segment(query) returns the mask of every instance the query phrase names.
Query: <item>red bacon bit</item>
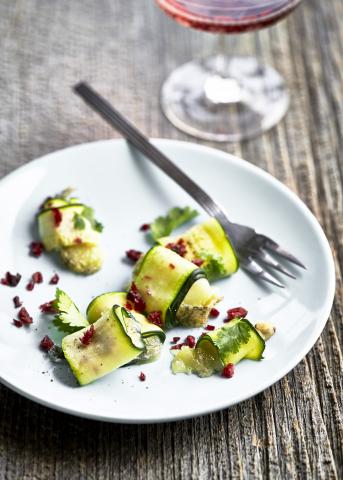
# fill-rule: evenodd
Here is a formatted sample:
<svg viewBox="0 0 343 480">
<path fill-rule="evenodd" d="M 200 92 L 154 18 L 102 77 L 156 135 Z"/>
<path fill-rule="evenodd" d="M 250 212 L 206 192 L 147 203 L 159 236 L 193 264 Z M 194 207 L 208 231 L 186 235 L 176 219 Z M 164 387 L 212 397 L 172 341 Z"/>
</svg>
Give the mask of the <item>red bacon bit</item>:
<svg viewBox="0 0 343 480">
<path fill-rule="evenodd" d="M 26 286 L 26 290 L 31 291 L 35 288 L 34 287 L 35 283 L 31 280 Z"/>
<path fill-rule="evenodd" d="M 186 338 L 186 345 L 191 348 L 194 348 L 196 344 L 196 340 L 194 336 L 190 335 L 189 334 Z"/>
<path fill-rule="evenodd" d="M 54 222 L 55 227 L 58 228 L 60 225 L 62 221 L 62 217 L 63 218 L 61 210 L 57 208 L 53 208 L 51 211 L 53 216 Z"/>
<path fill-rule="evenodd" d="M 146 376 L 142 371 L 139 376 L 139 380 L 143 382 L 144 381 L 146 380 Z"/>
<path fill-rule="evenodd" d="M 50 280 L 49 284 L 52 285 L 54 285 L 58 284 L 59 280 L 59 278 L 58 274 L 55 273 Z"/>
<path fill-rule="evenodd" d="M 153 311 L 148 314 L 147 318 L 149 322 L 154 324 L 157 326 L 161 327 L 162 325 L 162 312 L 160 311 Z"/>
<path fill-rule="evenodd" d="M 41 341 L 39 345 L 41 349 L 46 350 L 44 351 L 49 351 L 54 346 L 54 342 L 50 339 L 50 337 L 46 335 Z"/>
<path fill-rule="evenodd" d="M 21 328 L 23 325 L 23 323 L 19 320 L 13 319 L 13 325 L 17 327 L 17 328 Z"/>
<path fill-rule="evenodd" d="M 39 308 L 42 313 L 53 314 L 57 313 L 57 311 L 54 306 L 54 300 L 49 301 L 39 306 Z"/>
<path fill-rule="evenodd" d="M 218 309 L 214 308 L 213 307 L 210 311 L 210 316 L 214 318 L 218 317 L 220 315 L 220 311 Z"/>
<path fill-rule="evenodd" d="M 87 330 L 85 332 L 81 338 L 80 339 L 81 343 L 85 346 L 89 345 L 90 344 L 95 333 L 95 330 L 94 325 L 90 325 L 92 326 Z"/>
<path fill-rule="evenodd" d="M 235 318 L 245 318 L 248 312 L 245 308 L 241 307 L 237 307 L 227 310 L 227 317 L 224 321 L 224 323 L 226 323 L 234 319 Z"/>
<path fill-rule="evenodd" d="M 83 242 L 81 238 L 80 237 L 76 237 L 74 240 L 74 243 L 78 245 L 81 245 Z"/>
<path fill-rule="evenodd" d="M 197 266 L 199 267 L 202 266 L 203 262 L 204 264 L 204 260 L 197 258 L 195 259 L 193 259 L 192 262 L 193 263 Z"/>
<path fill-rule="evenodd" d="M 13 299 L 14 307 L 17 308 L 21 307 L 22 306 L 22 302 L 19 297 L 20 296 L 15 296 Z"/>
<path fill-rule="evenodd" d="M 170 269 L 175 269 L 176 268 L 174 264 L 170 263 L 169 266 Z"/>
<path fill-rule="evenodd" d="M 215 326 L 211 325 L 207 325 L 205 328 L 205 330 L 210 331 L 211 331 L 215 330 Z"/>
<path fill-rule="evenodd" d="M 173 336 L 172 343 L 176 344 L 180 339 L 180 337 L 175 336 L 174 338 Z"/>
<path fill-rule="evenodd" d="M 41 272 L 35 272 L 32 276 L 32 280 L 35 284 L 39 284 L 43 282 L 43 276 Z"/>
<path fill-rule="evenodd" d="M 135 310 L 140 313 L 144 312 L 144 311 L 146 307 L 145 302 L 137 288 L 136 283 L 132 282 L 130 289 L 127 295 L 127 300 L 129 300 L 133 305 Z"/>
<path fill-rule="evenodd" d="M 37 258 L 41 256 L 44 250 L 44 247 L 42 243 L 34 241 L 30 243 L 29 247 L 30 255 L 35 257 Z"/>
<path fill-rule="evenodd" d="M 126 253 L 127 258 L 134 262 L 136 262 L 139 260 L 143 253 L 140 251 L 133 249 L 129 249 L 131 250 L 127 250 Z"/>
<path fill-rule="evenodd" d="M 174 350 L 179 350 L 183 347 L 182 346 L 186 345 L 183 343 L 179 343 L 181 344 L 174 345 L 169 349 Z"/>
<path fill-rule="evenodd" d="M 229 363 L 223 368 L 222 372 L 222 376 L 226 378 L 232 378 L 234 375 L 234 364 L 230 363 Z"/>
<path fill-rule="evenodd" d="M 18 317 L 21 322 L 27 325 L 34 323 L 32 318 L 29 314 L 25 307 L 23 307 L 19 310 L 18 315 Z"/>
<path fill-rule="evenodd" d="M 150 228 L 150 224 L 146 223 L 144 223 L 144 224 L 140 226 L 140 230 L 143 231 L 148 231 Z"/>
<path fill-rule="evenodd" d="M 180 238 L 176 243 L 168 243 L 166 246 L 166 248 L 168 248 L 183 257 L 186 255 L 187 251 L 186 244 L 184 240 L 185 239 Z"/>
<path fill-rule="evenodd" d="M 18 285 L 21 279 L 21 275 L 19 273 L 15 274 L 11 274 L 10 272 L 6 272 L 5 276 L 0 280 L 1 284 L 8 286 L 15 287 Z"/>
</svg>

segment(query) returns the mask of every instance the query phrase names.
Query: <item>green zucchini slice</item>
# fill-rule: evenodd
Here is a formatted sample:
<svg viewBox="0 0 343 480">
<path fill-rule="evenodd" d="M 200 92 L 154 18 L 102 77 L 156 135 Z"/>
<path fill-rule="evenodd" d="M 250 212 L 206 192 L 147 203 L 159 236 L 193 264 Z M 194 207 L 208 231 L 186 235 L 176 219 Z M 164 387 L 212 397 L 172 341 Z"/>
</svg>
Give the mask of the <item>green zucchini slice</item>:
<svg viewBox="0 0 343 480">
<path fill-rule="evenodd" d="M 219 222 L 214 218 L 210 218 L 204 222 L 191 228 L 179 236 L 173 236 L 163 237 L 158 240 L 159 244 L 165 246 L 169 244 L 176 244 L 179 240 L 183 239 L 186 245 L 186 249 L 185 258 L 191 261 L 195 260 L 202 260 L 203 264 L 201 266 L 210 281 L 225 277 L 234 273 L 238 270 L 239 264 L 237 256 L 232 245 Z"/>
<path fill-rule="evenodd" d="M 200 376 L 204 377 L 220 371 L 229 363 L 236 364 L 244 358 L 254 360 L 261 360 L 265 347 L 265 341 L 251 323 L 246 319 L 237 318 L 231 321 L 220 328 L 202 335 L 198 340 L 195 349 L 191 349 L 188 347 L 183 347 L 176 354 L 172 362 L 172 369 L 173 373 L 195 373 Z"/>
<path fill-rule="evenodd" d="M 169 328 L 177 324 L 188 326 L 199 326 L 205 324 L 210 310 L 219 299 L 215 290 L 209 285 L 205 273 L 195 265 L 169 249 L 159 246 L 155 246 L 148 251 L 134 272 L 133 280 L 145 303 L 147 313 L 160 311 L 164 328 Z"/>
<path fill-rule="evenodd" d="M 94 323 L 92 327 L 87 327 L 63 338 L 62 343 L 62 348 L 64 355 L 80 385 L 86 385 L 96 380 L 118 368 L 131 362 L 139 356 L 144 351 L 144 345 L 141 339 L 140 328 L 139 322 L 123 307 L 116 305 Z M 94 328 L 94 334 L 88 344 L 83 344 L 82 339 L 89 328 Z"/>
<path fill-rule="evenodd" d="M 163 343 L 165 342 L 166 336 L 163 330 L 158 326 L 153 324 L 147 320 L 145 316 L 135 311 L 131 311 L 131 313 L 140 324 L 141 328 L 141 335 L 145 348 L 141 355 L 136 360 L 140 362 L 151 362 L 157 360 L 160 355 Z M 122 306 L 125 306 L 127 302 L 127 292 L 108 292 L 93 299 L 87 308 L 87 318 L 89 323 L 94 323 L 115 304 Z"/>
</svg>

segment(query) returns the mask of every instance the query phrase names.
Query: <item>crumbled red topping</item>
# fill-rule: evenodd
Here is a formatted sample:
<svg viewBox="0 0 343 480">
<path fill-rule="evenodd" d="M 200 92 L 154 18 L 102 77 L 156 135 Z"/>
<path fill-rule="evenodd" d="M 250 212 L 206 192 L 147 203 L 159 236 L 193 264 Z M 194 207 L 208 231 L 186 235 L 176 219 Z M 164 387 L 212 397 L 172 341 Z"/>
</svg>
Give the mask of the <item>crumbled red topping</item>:
<svg viewBox="0 0 343 480">
<path fill-rule="evenodd" d="M 191 348 L 194 348 L 196 344 L 196 340 L 194 336 L 190 335 L 189 334 L 186 338 L 186 345 Z"/>
<path fill-rule="evenodd" d="M 124 307 L 128 310 L 133 310 L 133 305 L 129 302 L 127 301 L 124 306 L 126 306 Z"/>
<path fill-rule="evenodd" d="M 129 249 L 131 250 L 127 250 L 126 253 L 127 258 L 134 262 L 136 262 L 139 260 L 143 253 L 140 251 L 133 249 Z"/>
<path fill-rule="evenodd" d="M 0 283 L 7 286 L 16 287 L 20 281 L 21 280 L 21 276 L 19 273 L 15 274 L 11 274 L 10 272 L 6 272 L 5 276 L 1 279 Z"/>
<path fill-rule="evenodd" d="M 232 378 L 234 375 L 234 364 L 230 363 L 229 363 L 223 368 L 222 372 L 222 376 L 226 378 Z"/>
<path fill-rule="evenodd" d="M 54 314 L 58 312 L 54 306 L 54 300 L 52 300 L 50 301 L 45 303 L 39 306 L 40 309 L 42 313 Z"/>
<path fill-rule="evenodd" d="M 170 269 L 175 269 L 176 268 L 174 264 L 170 263 L 169 266 Z"/>
<path fill-rule="evenodd" d="M 43 276 L 41 272 L 34 272 L 36 273 L 32 274 L 32 280 L 35 284 L 39 284 L 43 282 Z"/>
<path fill-rule="evenodd" d="M 50 280 L 49 284 L 54 285 L 58 284 L 59 280 L 59 277 L 57 273 L 55 273 Z"/>
<path fill-rule="evenodd" d="M 32 318 L 29 314 L 25 307 L 23 307 L 19 310 L 18 315 L 18 317 L 21 322 L 28 325 L 33 323 L 33 319 Z"/>
<path fill-rule="evenodd" d="M 40 242 L 32 241 L 29 246 L 30 254 L 32 256 L 36 257 L 36 258 L 40 257 L 44 250 L 44 247 L 42 243 Z"/>
<path fill-rule="evenodd" d="M 146 231 L 150 229 L 150 224 L 146 223 L 145 223 L 141 225 L 140 228 L 141 231 Z"/>
<path fill-rule="evenodd" d="M 174 345 L 169 349 L 174 350 L 179 350 L 183 347 L 182 346 L 186 345 L 183 343 L 179 343 L 181 344 Z"/>
<path fill-rule="evenodd" d="M 54 342 L 50 339 L 50 337 L 46 335 L 41 341 L 39 345 L 42 350 L 48 351 L 54 346 Z"/>
<path fill-rule="evenodd" d="M 127 295 L 127 300 L 129 300 L 133 305 L 135 310 L 140 313 L 144 312 L 144 311 L 146 307 L 145 302 L 137 288 L 136 283 L 132 282 L 130 289 Z"/>
<path fill-rule="evenodd" d="M 74 240 L 74 243 L 78 245 L 81 245 L 83 242 L 81 238 L 80 237 L 76 237 Z"/>
<path fill-rule="evenodd" d="M 211 325 L 207 325 L 205 328 L 206 330 L 211 331 L 215 330 L 215 326 Z"/>
<path fill-rule="evenodd" d="M 145 381 L 146 380 L 146 376 L 142 371 L 139 376 L 139 380 L 141 381 Z"/>
<path fill-rule="evenodd" d="M 214 308 L 213 307 L 210 311 L 210 316 L 214 318 L 218 317 L 220 315 L 220 311 L 218 309 Z"/>
<path fill-rule="evenodd" d="M 85 332 L 81 338 L 80 339 L 81 343 L 85 346 L 89 345 L 90 344 L 95 333 L 95 330 L 94 325 L 91 325 L 89 329 L 85 331 Z"/>
<path fill-rule="evenodd" d="M 185 256 L 187 252 L 186 243 L 184 240 L 185 239 L 180 238 L 176 243 L 168 243 L 166 246 L 166 248 L 168 248 L 183 257 Z"/>
<path fill-rule="evenodd" d="M 157 326 L 161 327 L 162 325 L 162 312 L 160 311 L 153 311 L 148 314 L 147 318 L 149 322 L 154 324 Z"/>
<path fill-rule="evenodd" d="M 23 325 L 23 324 L 20 320 L 14 319 L 13 318 L 13 323 L 17 328 L 21 328 Z"/>
<path fill-rule="evenodd" d="M 57 228 L 59 227 L 61 223 L 63 218 L 61 210 L 57 208 L 53 208 L 51 211 L 53 216 L 54 222 L 55 227 Z"/>
<path fill-rule="evenodd" d="M 180 339 L 180 337 L 177 336 L 173 337 L 172 342 L 172 343 L 176 344 Z"/>
<path fill-rule="evenodd" d="M 19 297 L 20 296 L 15 296 L 13 299 L 14 307 L 17 308 L 21 307 L 22 306 L 22 302 Z"/>
<path fill-rule="evenodd" d="M 235 318 L 245 318 L 248 312 L 245 308 L 241 307 L 237 307 L 227 310 L 227 317 L 224 321 L 225 323 L 230 321 Z"/>
<path fill-rule="evenodd" d="M 34 287 L 35 284 L 31 279 L 28 284 L 26 286 L 26 290 L 31 291 L 35 288 Z"/>
<path fill-rule="evenodd" d="M 205 261 L 199 258 L 195 258 L 197 259 L 193 259 L 192 262 L 193 263 L 197 266 L 199 267 L 202 266 L 202 265 L 204 262 Z"/>
</svg>

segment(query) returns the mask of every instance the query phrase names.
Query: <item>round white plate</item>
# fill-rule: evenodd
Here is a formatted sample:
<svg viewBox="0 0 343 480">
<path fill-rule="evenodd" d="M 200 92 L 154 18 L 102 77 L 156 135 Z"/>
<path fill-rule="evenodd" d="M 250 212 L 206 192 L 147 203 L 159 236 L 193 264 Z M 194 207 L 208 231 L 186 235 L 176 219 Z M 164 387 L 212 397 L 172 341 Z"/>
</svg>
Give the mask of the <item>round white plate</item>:
<svg viewBox="0 0 343 480">
<path fill-rule="evenodd" d="M 166 140 L 156 140 L 156 144 L 211 195 L 227 208 L 232 220 L 247 224 L 270 236 L 301 259 L 307 267 L 307 271 L 297 270 L 298 280 L 282 278 L 288 288 L 283 290 L 256 283 L 241 270 L 231 278 L 216 283 L 225 298 L 219 306 L 222 315 L 210 324 L 221 325 L 226 309 L 242 305 L 250 311 L 248 317 L 252 322 L 269 321 L 276 325 L 277 331 L 266 347 L 264 360 L 260 362 L 242 361 L 236 368 L 235 375 L 231 380 L 216 376 L 204 379 L 191 375 L 173 375 L 170 370 L 171 354 L 169 349 L 171 336 L 199 335 L 202 331 L 176 329 L 169 333 L 161 358 L 152 364 L 122 368 L 85 387 L 78 387 L 66 364 L 53 365 L 37 346 L 45 333 L 54 336 L 49 317 L 39 314 L 39 305 L 54 298 L 54 287 L 47 282 L 55 270 L 60 276 L 60 287 L 69 293 L 81 309 L 85 309 L 92 297 L 106 291 L 121 290 L 130 279 L 131 267 L 124 259 L 124 252 L 130 248 L 145 250 L 148 244 L 139 226 L 166 212 L 172 206 L 196 205 L 187 194 L 148 161 L 132 151 L 123 140 L 110 140 L 81 145 L 56 152 L 34 161 L 15 171 L 0 182 L 0 256 L 1 276 L 5 271 L 20 272 L 24 277 L 16 289 L 0 285 L 0 380 L 10 388 L 39 403 L 72 414 L 105 421 L 139 423 L 169 421 L 204 414 L 233 405 L 261 392 L 289 372 L 309 351 L 322 331 L 330 311 L 334 294 L 334 269 L 332 255 L 326 238 L 319 224 L 304 204 L 290 191 L 270 175 L 242 160 L 216 150 L 188 143 Z M 68 272 L 49 254 L 37 259 L 28 256 L 28 245 L 33 237 L 37 238 L 34 219 L 38 208 L 44 198 L 68 186 L 73 186 L 82 200 L 95 208 L 97 217 L 105 224 L 103 242 L 107 257 L 103 269 L 93 276 L 83 277 Z M 17 328 L 11 323 L 16 314 L 11 300 L 18 294 L 35 320 L 30 327 Z M 44 283 L 30 292 L 24 289 L 31 274 L 38 270 L 44 274 Z M 139 381 L 138 376 L 142 370 L 146 375 L 146 382 Z"/>
</svg>

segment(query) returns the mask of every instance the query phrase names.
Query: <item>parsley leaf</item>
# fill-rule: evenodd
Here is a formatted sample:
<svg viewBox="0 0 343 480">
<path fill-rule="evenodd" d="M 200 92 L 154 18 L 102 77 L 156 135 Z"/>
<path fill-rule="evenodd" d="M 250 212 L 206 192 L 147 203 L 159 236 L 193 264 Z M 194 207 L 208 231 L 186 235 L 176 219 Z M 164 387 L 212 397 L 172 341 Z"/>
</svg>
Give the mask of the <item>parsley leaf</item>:
<svg viewBox="0 0 343 480">
<path fill-rule="evenodd" d="M 217 279 L 226 275 L 227 272 L 225 266 L 223 259 L 221 255 L 206 251 L 202 249 L 198 255 L 200 259 L 204 260 L 204 264 L 200 266 L 206 273 L 209 280 Z"/>
<path fill-rule="evenodd" d="M 89 325 L 89 324 L 85 317 L 82 315 L 77 307 L 70 297 L 63 291 L 57 287 L 56 292 L 55 300 L 53 304 L 57 312 L 54 320 L 54 324 L 62 331 L 66 333 L 72 333 L 77 331 Z"/>
<path fill-rule="evenodd" d="M 171 232 L 178 227 L 188 222 L 197 216 L 198 212 L 190 207 L 186 207 L 182 208 L 178 207 L 174 207 L 167 212 L 166 216 L 160 216 L 154 220 L 150 227 L 150 231 L 153 239 L 156 240 L 161 237 L 170 235 Z"/>
<path fill-rule="evenodd" d="M 89 220 L 93 229 L 96 231 L 101 233 L 102 232 L 104 228 L 103 225 L 94 218 L 94 212 L 93 208 L 86 206 L 84 206 L 82 213 L 83 217 L 84 217 Z"/>
<path fill-rule="evenodd" d="M 234 354 L 238 353 L 241 348 L 248 343 L 251 333 L 251 325 L 246 321 L 241 320 L 232 326 L 228 325 L 218 329 L 216 337 L 216 343 L 219 347 L 222 355 L 225 355 L 225 352 L 229 353 Z"/>
<path fill-rule="evenodd" d="M 81 214 L 75 213 L 73 220 L 74 222 L 74 228 L 80 230 L 84 230 L 86 225 L 85 222 L 85 221 Z"/>
</svg>

